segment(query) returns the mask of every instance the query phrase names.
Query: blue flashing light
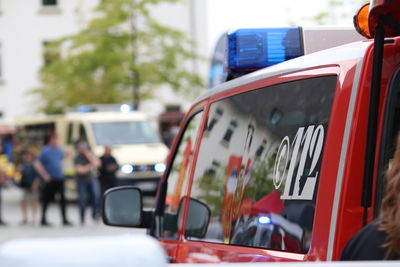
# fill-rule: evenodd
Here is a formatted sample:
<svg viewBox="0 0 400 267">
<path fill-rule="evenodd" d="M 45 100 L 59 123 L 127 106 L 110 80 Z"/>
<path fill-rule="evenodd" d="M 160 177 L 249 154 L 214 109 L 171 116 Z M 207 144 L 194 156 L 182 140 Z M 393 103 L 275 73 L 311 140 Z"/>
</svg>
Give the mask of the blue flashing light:
<svg viewBox="0 0 400 267">
<path fill-rule="evenodd" d="M 95 111 L 93 107 L 89 106 L 79 106 L 77 109 L 78 112 L 82 113 L 86 113 Z"/>
<path fill-rule="evenodd" d="M 229 73 L 239 73 L 252 71 L 263 68 L 295 58 L 304 55 L 302 40 L 301 28 L 297 27 L 290 27 L 288 28 L 247 29 L 240 29 L 228 34 L 228 43 L 226 68 Z"/>
<path fill-rule="evenodd" d="M 128 113 L 132 111 L 133 109 L 131 105 L 127 104 L 122 104 L 120 107 L 120 111 L 123 113 Z"/>
<path fill-rule="evenodd" d="M 258 219 L 258 223 L 261 224 L 269 224 L 271 223 L 271 219 L 267 216 L 260 216 Z"/>
</svg>

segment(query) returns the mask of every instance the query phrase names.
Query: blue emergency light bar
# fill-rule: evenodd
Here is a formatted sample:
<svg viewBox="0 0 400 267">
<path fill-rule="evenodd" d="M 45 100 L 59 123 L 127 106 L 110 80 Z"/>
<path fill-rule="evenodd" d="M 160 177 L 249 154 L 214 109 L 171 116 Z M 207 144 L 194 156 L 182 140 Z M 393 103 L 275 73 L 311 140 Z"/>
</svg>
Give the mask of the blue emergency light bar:
<svg viewBox="0 0 400 267">
<path fill-rule="evenodd" d="M 300 27 L 289 27 L 287 28 L 246 29 L 240 29 L 230 33 L 227 36 L 228 45 L 227 49 L 226 70 L 229 76 L 236 76 L 270 66 L 304 55 L 302 36 L 302 31 Z"/>
<path fill-rule="evenodd" d="M 103 112 L 115 111 L 119 111 L 123 113 L 128 113 L 135 110 L 134 109 L 131 104 L 94 104 L 92 105 L 83 105 L 79 106 L 74 110 L 71 111 L 82 113 L 96 112 L 100 112 L 105 111 Z"/>
</svg>

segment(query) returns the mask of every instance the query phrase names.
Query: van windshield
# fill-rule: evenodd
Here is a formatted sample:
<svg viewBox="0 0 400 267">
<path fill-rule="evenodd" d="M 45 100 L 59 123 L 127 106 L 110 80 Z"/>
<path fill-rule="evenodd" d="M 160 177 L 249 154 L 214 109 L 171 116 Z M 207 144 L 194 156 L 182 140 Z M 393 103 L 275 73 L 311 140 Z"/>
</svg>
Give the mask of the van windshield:
<svg viewBox="0 0 400 267">
<path fill-rule="evenodd" d="M 101 146 L 108 145 L 123 145 L 132 144 L 155 143 L 160 143 L 159 139 L 150 125 L 147 121 L 120 121 L 118 122 L 100 122 L 92 123 L 92 126 L 96 142 L 96 144 Z"/>
</svg>

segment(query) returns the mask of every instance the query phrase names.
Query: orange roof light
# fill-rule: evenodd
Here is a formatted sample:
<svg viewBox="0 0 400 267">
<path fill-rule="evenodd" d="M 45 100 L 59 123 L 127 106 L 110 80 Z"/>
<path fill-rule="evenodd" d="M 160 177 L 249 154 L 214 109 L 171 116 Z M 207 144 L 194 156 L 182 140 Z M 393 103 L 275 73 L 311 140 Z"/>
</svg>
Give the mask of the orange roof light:
<svg viewBox="0 0 400 267">
<path fill-rule="evenodd" d="M 385 37 L 390 37 L 399 36 L 400 32 L 399 33 L 400 15 L 400 1 L 396 0 L 370 0 L 369 19 L 369 28 L 371 33 L 377 26 L 380 17 L 384 18 L 384 27 Z"/>
<path fill-rule="evenodd" d="M 371 4 L 367 3 L 360 8 L 356 14 L 353 19 L 354 26 L 358 33 L 367 38 L 372 38 L 373 36 L 370 31 L 369 26 L 369 9 L 370 5 Z"/>
<path fill-rule="evenodd" d="M 354 25 L 356 30 L 363 36 L 369 38 L 374 38 L 375 30 L 378 25 L 378 21 L 381 21 L 384 28 L 384 36 L 389 37 L 400 36 L 400 0 L 371 0 L 369 4 L 363 5 L 354 17 Z"/>
</svg>

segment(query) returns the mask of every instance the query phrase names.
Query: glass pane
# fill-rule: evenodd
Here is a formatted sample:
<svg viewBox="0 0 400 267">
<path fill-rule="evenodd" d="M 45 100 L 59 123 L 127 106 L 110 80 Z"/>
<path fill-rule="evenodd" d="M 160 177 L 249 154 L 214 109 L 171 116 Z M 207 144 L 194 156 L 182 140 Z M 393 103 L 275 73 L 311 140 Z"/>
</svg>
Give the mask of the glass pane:
<svg viewBox="0 0 400 267">
<path fill-rule="evenodd" d="M 195 171 L 191 197 L 204 202 L 211 210 L 211 221 L 204 241 L 303 252 L 308 250 L 313 224 L 315 199 L 324 143 L 337 79 L 335 75 L 286 83 L 259 89 L 241 94 L 222 100 L 211 105 L 206 132 L 203 136 Z"/>
<path fill-rule="evenodd" d="M 117 122 L 100 122 L 92 123 L 92 126 L 96 142 L 96 144 L 100 146 L 109 145 L 121 145 L 134 144 L 155 143 L 159 143 L 160 141 L 157 135 L 150 125 L 148 121 L 121 121 Z"/>
<path fill-rule="evenodd" d="M 187 126 L 180 142 L 172 164 L 171 170 L 168 177 L 168 184 L 164 215 L 164 222 L 161 237 L 169 239 L 175 239 L 176 237 L 178 226 L 178 212 L 181 201 L 185 193 L 185 189 L 188 181 L 188 174 L 190 169 L 195 142 L 200 126 L 203 112 L 199 112 L 192 117 Z"/>
<path fill-rule="evenodd" d="M 87 140 L 87 136 L 85 128 L 82 123 L 81 125 L 80 123 L 79 128 L 79 141 L 82 142 L 87 142 L 88 138 Z"/>
<path fill-rule="evenodd" d="M 72 144 L 73 142 L 73 123 L 68 123 L 67 134 L 67 144 Z"/>
<path fill-rule="evenodd" d="M 45 6 L 48 6 L 57 5 L 57 0 L 42 0 L 42 4 Z"/>
<path fill-rule="evenodd" d="M 120 189 L 109 192 L 106 196 L 104 206 L 105 217 L 110 225 L 129 226 L 139 226 L 142 220 L 141 216 L 142 212 L 142 202 L 141 195 L 139 190 L 135 188 L 128 188 L 124 189 Z"/>
</svg>

